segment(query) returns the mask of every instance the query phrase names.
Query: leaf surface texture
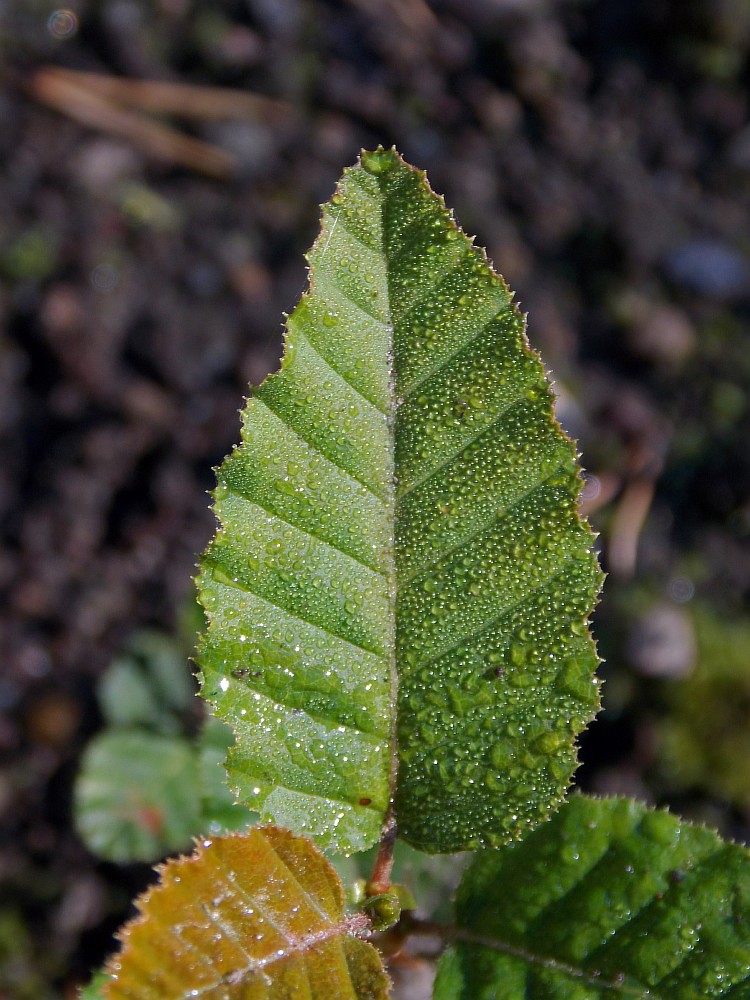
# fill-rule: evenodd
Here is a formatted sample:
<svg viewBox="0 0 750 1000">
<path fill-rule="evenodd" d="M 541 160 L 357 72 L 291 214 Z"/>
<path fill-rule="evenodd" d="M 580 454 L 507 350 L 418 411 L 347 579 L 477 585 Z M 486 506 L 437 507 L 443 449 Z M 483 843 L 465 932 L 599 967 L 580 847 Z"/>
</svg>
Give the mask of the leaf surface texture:
<svg viewBox="0 0 750 1000">
<path fill-rule="evenodd" d="M 459 928 L 485 942 L 454 944 L 441 960 L 434 995 L 437 1000 L 522 1000 L 531 997 L 552 1000 L 608 1000 L 613 997 L 693 1000 L 750 998 L 750 856 L 745 848 L 721 841 L 713 832 L 626 799 L 596 800 L 575 794 L 552 819 L 520 842 L 478 855 L 463 878 L 456 901 Z"/>
<path fill-rule="evenodd" d="M 269 818 L 343 851 L 365 849 L 377 840 L 397 784 L 395 811 L 400 834 L 421 850 L 450 851 L 503 842 L 543 819 L 561 800 L 575 766 L 574 739 L 597 710 L 596 656 L 585 624 L 600 580 L 589 531 L 577 516 L 578 473 L 573 446 L 554 421 L 552 394 L 539 358 L 530 349 L 510 292 L 418 172 L 392 151 L 377 150 L 347 171 L 323 213 L 321 232 L 310 254 L 310 287 L 288 319 L 282 369 L 254 391 L 243 414 L 242 443 L 219 469 L 215 505 L 221 528 L 204 558 L 199 584 L 210 624 L 199 654 L 204 694 L 237 733 L 227 768 L 240 798 Z"/>
</svg>

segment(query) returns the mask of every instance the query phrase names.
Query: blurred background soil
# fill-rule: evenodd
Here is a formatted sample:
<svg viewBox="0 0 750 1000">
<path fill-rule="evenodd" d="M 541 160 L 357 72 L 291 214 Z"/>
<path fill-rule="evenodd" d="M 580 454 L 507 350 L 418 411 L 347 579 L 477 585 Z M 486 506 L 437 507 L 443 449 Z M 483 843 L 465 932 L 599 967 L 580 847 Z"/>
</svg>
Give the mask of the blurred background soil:
<svg viewBox="0 0 750 1000">
<path fill-rule="evenodd" d="M 580 782 L 591 791 L 635 793 L 747 841 L 750 822 L 750 344 L 747 327 L 750 298 L 750 2 L 746 0 L 185 0 L 81 0 L 64 8 L 39 0 L 1 0 L 0 5 L 0 349 L 2 665 L 0 669 L 0 998 L 68 998 L 112 947 L 111 935 L 150 876 L 149 866 L 104 864 L 88 852 L 73 829 L 71 791 L 82 749 L 102 723 L 94 687 L 105 666 L 144 625 L 172 632 L 191 601 L 194 563 L 214 529 L 207 498 L 216 465 L 238 437 L 237 412 L 247 386 L 278 366 L 282 319 L 306 285 L 304 254 L 316 234 L 319 206 L 361 147 L 395 144 L 408 160 L 424 168 L 467 232 L 475 233 L 530 314 L 530 336 L 555 378 L 560 419 L 580 444 L 588 474 L 583 501 L 596 527 L 609 579 L 595 625 L 605 663 L 604 715 L 583 739 Z M 77 72 L 226 90 L 222 98 L 146 87 L 139 95 Z"/>
</svg>

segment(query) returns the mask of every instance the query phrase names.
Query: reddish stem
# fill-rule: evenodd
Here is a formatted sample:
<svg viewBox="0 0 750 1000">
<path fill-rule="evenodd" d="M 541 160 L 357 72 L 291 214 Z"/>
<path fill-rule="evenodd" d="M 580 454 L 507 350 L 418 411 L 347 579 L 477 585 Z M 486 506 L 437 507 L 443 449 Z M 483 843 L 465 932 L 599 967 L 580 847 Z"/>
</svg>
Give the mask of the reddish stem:
<svg viewBox="0 0 750 1000">
<path fill-rule="evenodd" d="M 397 835 L 397 829 L 391 807 L 386 817 L 378 851 L 371 875 L 366 887 L 366 894 L 370 896 L 388 892 L 391 885 L 391 875 L 393 864 L 393 853 Z"/>
</svg>

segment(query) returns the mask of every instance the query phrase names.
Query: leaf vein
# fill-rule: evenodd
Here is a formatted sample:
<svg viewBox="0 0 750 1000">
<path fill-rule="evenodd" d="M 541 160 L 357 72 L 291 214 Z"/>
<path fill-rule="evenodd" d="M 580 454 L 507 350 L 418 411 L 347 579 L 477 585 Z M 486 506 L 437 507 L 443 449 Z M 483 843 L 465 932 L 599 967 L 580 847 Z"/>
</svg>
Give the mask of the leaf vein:
<svg viewBox="0 0 750 1000">
<path fill-rule="evenodd" d="M 306 618 L 302 615 L 262 594 L 257 593 L 248 585 L 238 580 L 233 580 L 229 583 L 222 582 L 222 585 L 250 594 L 254 597 L 285 613 L 292 619 L 314 628 L 329 636 L 344 642 L 353 648 L 376 656 L 380 659 L 385 659 L 383 651 L 369 648 L 349 638 Z"/>
<path fill-rule="evenodd" d="M 386 576 L 385 572 L 374 568 L 358 557 L 312 531 L 308 528 L 302 526 L 281 516 L 275 511 L 265 506 L 238 488 L 235 484 L 225 481 L 227 491 L 259 509 L 266 514 L 291 527 L 308 537 L 313 539 L 332 551 L 340 554 L 374 575 L 382 577 Z"/>
<path fill-rule="evenodd" d="M 391 310 L 394 326 L 401 323 L 429 299 L 433 296 L 442 283 L 462 265 L 468 258 L 468 253 L 459 251 L 455 256 L 450 258 L 450 265 L 437 275 L 433 275 L 433 279 L 425 292 L 416 300 L 410 303 L 404 311 L 399 313 L 395 310 Z"/>
<path fill-rule="evenodd" d="M 551 585 L 555 580 L 564 575 L 568 566 L 575 561 L 569 555 L 559 567 L 542 582 L 528 591 L 518 600 L 502 608 L 478 628 L 465 635 L 428 658 L 413 665 L 409 671 L 402 670 L 401 677 L 405 679 L 417 671 L 429 666 L 463 646 L 480 637 L 505 617 L 512 614 L 525 603 Z"/>
<path fill-rule="evenodd" d="M 461 445 L 452 452 L 447 458 L 440 462 L 425 473 L 413 481 L 399 493 L 398 500 L 401 501 L 412 493 L 418 488 L 428 482 L 440 472 L 447 468 L 461 456 L 467 448 L 497 426 L 517 406 L 526 399 L 525 389 L 511 400 L 493 417 L 491 421 L 478 430 L 476 434 L 462 441 Z"/>
<path fill-rule="evenodd" d="M 293 712 L 301 712 L 314 721 L 332 730 L 343 728 L 362 737 L 367 742 L 371 741 L 376 744 L 384 738 L 375 731 L 371 732 L 310 710 L 306 708 L 302 709 L 295 705 L 290 704 L 281 697 L 277 697 L 251 683 L 247 678 L 243 677 L 242 681 L 247 689 L 269 699 L 275 704 L 283 706 Z"/>
<path fill-rule="evenodd" d="M 544 487 L 566 467 L 561 463 L 548 475 L 542 479 L 534 482 L 530 487 L 519 494 L 510 502 L 500 506 L 493 512 L 492 516 L 482 522 L 477 528 L 445 550 L 434 560 L 416 569 L 403 579 L 402 590 L 420 576 L 432 572 L 439 566 L 453 557 L 462 549 L 471 545 L 485 531 L 492 527 L 515 510 L 527 499 Z"/>
<path fill-rule="evenodd" d="M 358 396 L 379 413 L 383 416 L 388 416 L 387 412 L 380 408 L 343 374 L 335 367 L 326 355 L 322 353 L 321 349 L 313 342 L 307 334 L 302 331 L 301 334 L 307 341 L 311 348 L 335 375 Z"/>
<path fill-rule="evenodd" d="M 598 955 L 605 956 L 613 941 L 616 941 L 618 936 L 624 932 L 655 904 L 661 902 L 655 893 L 643 902 L 636 910 L 628 910 L 626 918 L 613 930 L 612 937 L 606 942 L 588 954 L 587 958 L 595 962 Z M 607 858 L 616 850 L 611 845 L 607 850 L 583 876 L 571 888 L 566 895 L 555 901 L 558 906 L 562 904 L 566 896 L 576 889 L 584 879 L 590 877 L 597 867 L 605 863 Z M 703 858 L 696 864 L 691 867 L 690 873 L 697 871 L 706 863 L 722 853 L 720 849 Z M 689 951 L 683 955 L 675 966 L 653 986 L 659 987 L 661 983 L 675 972 L 689 955 Z M 637 827 L 633 828 L 632 834 L 636 834 L 643 822 L 641 818 Z"/>
<path fill-rule="evenodd" d="M 498 289 L 497 294 L 500 304 L 489 318 L 477 329 L 471 335 L 467 340 L 462 343 L 452 352 L 444 358 L 433 368 L 428 371 L 417 381 L 411 384 L 409 388 L 402 395 L 402 403 L 406 401 L 428 381 L 453 363 L 466 350 L 474 346 L 497 319 L 498 314 L 501 310 L 503 305 L 507 308 L 509 316 L 514 315 L 513 311 L 501 289 Z"/>
<path fill-rule="evenodd" d="M 316 292 L 320 290 L 320 284 L 324 285 L 327 291 L 333 290 L 334 294 L 353 305 L 361 312 L 382 326 L 388 326 L 387 322 L 380 316 L 365 307 L 363 303 L 354 297 L 348 289 L 337 283 L 332 271 L 324 266 L 322 266 L 322 261 L 311 280 L 311 286 Z"/>
<path fill-rule="evenodd" d="M 523 962 L 527 966 L 541 968 L 563 974 L 600 990 L 606 990 L 626 996 L 651 1000 L 662 1000 L 659 996 L 649 991 L 619 983 L 609 982 L 578 966 L 565 963 L 555 958 L 537 954 L 513 944 L 468 930 L 447 927 L 445 935 L 462 944 L 473 945 L 502 953 Z M 429 922 L 424 923 L 429 927 Z"/>
<path fill-rule="evenodd" d="M 349 470 L 340 465 L 336 460 L 324 451 L 320 446 L 309 440 L 292 425 L 288 416 L 275 409 L 266 398 L 256 394 L 253 399 L 258 400 L 286 427 L 300 440 L 317 452 L 340 471 L 355 481 L 384 506 L 386 502 L 383 497 L 379 496 L 373 488 Z"/>
<path fill-rule="evenodd" d="M 303 795 L 309 798 L 316 799 L 326 803 L 336 803 L 350 808 L 355 807 L 382 815 L 382 808 L 378 808 L 373 804 L 366 806 L 360 806 L 358 798 L 347 799 L 337 795 L 318 793 L 313 792 L 277 781 L 269 782 L 267 775 L 259 774 L 249 769 L 241 769 L 236 761 L 234 767 L 240 771 L 246 778 L 256 780 L 260 785 L 264 783 L 273 787 L 286 790 L 298 795 Z"/>
<path fill-rule="evenodd" d="M 353 231 L 345 222 L 345 213 L 340 209 L 337 214 L 330 213 L 330 216 L 341 231 L 366 250 L 370 254 L 377 257 L 380 252 L 380 248 L 376 246 L 372 246 L 358 234 Z M 374 201 L 374 199 L 369 200 Z"/>
</svg>

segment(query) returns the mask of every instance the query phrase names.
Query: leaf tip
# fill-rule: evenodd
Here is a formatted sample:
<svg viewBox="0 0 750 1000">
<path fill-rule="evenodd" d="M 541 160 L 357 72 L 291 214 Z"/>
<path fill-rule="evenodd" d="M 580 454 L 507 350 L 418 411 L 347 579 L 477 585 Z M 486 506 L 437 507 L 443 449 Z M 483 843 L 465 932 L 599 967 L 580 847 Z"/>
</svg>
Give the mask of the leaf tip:
<svg viewBox="0 0 750 1000">
<path fill-rule="evenodd" d="M 361 165 L 364 170 L 374 175 L 379 175 L 384 174 L 397 167 L 401 160 L 399 155 L 394 146 L 389 149 L 385 149 L 381 144 L 374 150 L 362 150 L 359 159 Z"/>
</svg>

